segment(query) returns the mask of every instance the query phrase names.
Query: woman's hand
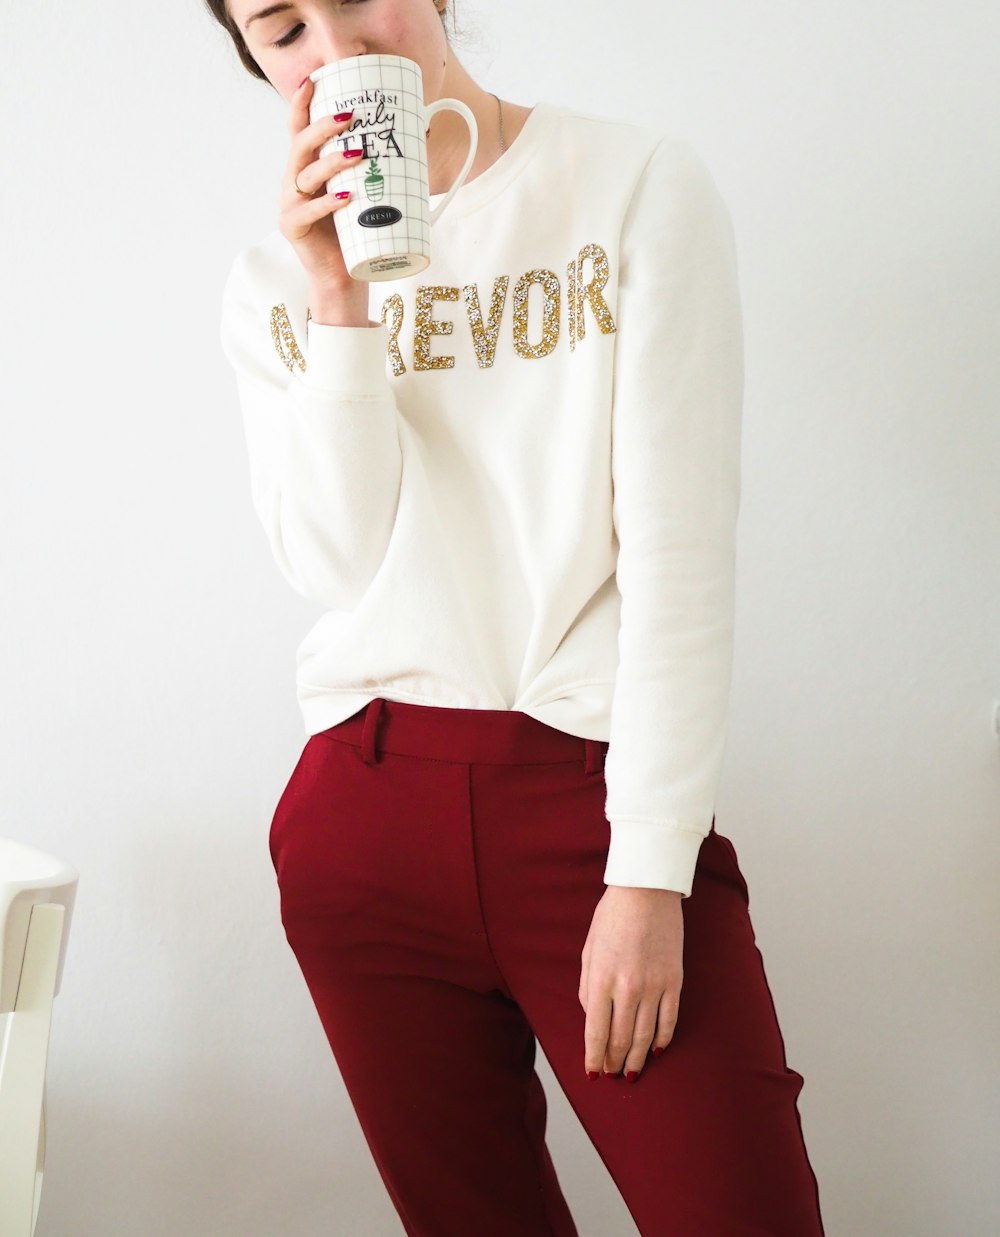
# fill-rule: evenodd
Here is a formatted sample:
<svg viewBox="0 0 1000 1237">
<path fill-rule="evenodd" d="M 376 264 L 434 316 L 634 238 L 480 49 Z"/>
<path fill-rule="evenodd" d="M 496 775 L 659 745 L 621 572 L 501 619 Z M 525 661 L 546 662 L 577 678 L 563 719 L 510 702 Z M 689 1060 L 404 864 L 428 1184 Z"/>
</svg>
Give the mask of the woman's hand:
<svg viewBox="0 0 1000 1237">
<path fill-rule="evenodd" d="M 337 122 L 331 115 L 309 122 L 309 101 L 313 88 L 313 82 L 307 78 L 293 96 L 289 116 L 289 126 L 292 137 L 289 161 L 283 180 L 280 201 L 279 230 L 294 247 L 305 270 L 312 288 L 352 291 L 358 286 L 347 271 L 332 215 L 350 199 L 337 199 L 332 192 L 326 192 L 326 183 L 340 171 L 357 163 L 358 158 L 346 158 L 341 148 L 317 160 L 316 152 L 328 140 L 343 132 L 351 124 L 351 118 Z M 317 195 L 306 199 L 295 188 L 295 177 L 302 191 Z M 367 286 L 361 285 L 363 291 L 367 302 Z"/>
<path fill-rule="evenodd" d="M 586 1014 L 584 1041 L 586 1071 L 616 1074 L 623 1069 L 636 1081 L 652 1046 L 658 1055 L 671 1041 L 677 1019 L 682 978 L 683 928 L 682 895 L 678 891 L 609 885 L 597 906 L 582 953 L 582 969 L 579 998 Z"/>
</svg>

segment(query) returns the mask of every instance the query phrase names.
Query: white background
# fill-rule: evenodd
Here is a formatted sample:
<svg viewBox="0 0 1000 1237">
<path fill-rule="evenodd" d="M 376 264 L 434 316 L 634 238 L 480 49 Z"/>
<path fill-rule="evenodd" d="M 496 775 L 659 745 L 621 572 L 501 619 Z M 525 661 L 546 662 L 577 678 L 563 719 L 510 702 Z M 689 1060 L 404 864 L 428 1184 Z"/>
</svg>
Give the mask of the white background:
<svg viewBox="0 0 1000 1237">
<path fill-rule="evenodd" d="M 461 0 L 459 55 L 482 86 L 523 105 L 543 98 L 624 118 L 662 116 L 703 154 L 732 212 L 739 245 L 747 359 L 736 661 L 730 736 L 717 825 L 737 846 L 790 1064 L 807 1079 L 799 1104 L 830 1237 L 990 1237 L 1000 1230 L 995 1151 L 1000 1142 L 998 924 L 1000 751 L 989 713 L 1000 692 L 1000 263 L 996 4 L 842 0 L 840 4 L 509 1 L 497 6 Z M 305 739 L 294 692 L 294 649 L 319 612 L 283 583 L 252 510 L 235 383 L 218 346 L 219 293 L 234 254 L 272 229 L 287 147 L 285 106 L 267 84 L 250 79 L 200 2 L 5 3 L 0 49 L 2 321 L 0 832 L 66 857 L 82 873 L 62 989 L 54 1011 L 48 1082 L 49 1145 L 38 1237 L 389 1237 L 400 1232 L 281 928 L 266 839 L 271 813 Z M 635 1227 L 540 1055 L 550 1106 L 550 1146 L 583 1237 L 629 1237 Z M 404 1009 L 386 1051 L 408 1053 Z M 615 151 L 594 150 L 594 160 L 613 172 Z"/>
</svg>

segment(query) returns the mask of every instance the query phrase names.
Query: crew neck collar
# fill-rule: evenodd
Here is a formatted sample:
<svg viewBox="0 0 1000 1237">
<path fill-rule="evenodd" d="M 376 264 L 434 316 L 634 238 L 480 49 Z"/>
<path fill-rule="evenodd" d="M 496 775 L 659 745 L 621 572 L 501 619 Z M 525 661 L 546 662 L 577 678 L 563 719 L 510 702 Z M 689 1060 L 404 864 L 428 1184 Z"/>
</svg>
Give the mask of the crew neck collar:
<svg viewBox="0 0 1000 1237">
<path fill-rule="evenodd" d="M 489 200 L 515 177 L 537 148 L 543 133 L 556 110 L 556 106 L 542 100 L 533 106 L 516 137 L 496 160 L 472 180 L 461 184 L 441 217 L 442 221 L 465 214 Z M 445 197 L 445 193 L 429 194 L 429 203 L 432 208 Z"/>
</svg>

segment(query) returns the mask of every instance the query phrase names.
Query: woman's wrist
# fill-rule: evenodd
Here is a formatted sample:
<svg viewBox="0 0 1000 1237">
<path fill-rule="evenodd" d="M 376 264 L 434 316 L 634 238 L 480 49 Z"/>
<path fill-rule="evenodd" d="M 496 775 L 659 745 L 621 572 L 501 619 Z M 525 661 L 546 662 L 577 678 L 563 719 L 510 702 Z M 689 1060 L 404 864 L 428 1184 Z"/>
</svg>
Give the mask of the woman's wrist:
<svg viewBox="0 0 1000 1237">
<path fill-rule="evenodd" d="M 368 311 L 368 283 L 351 280 L 349 286 L 324 285 L 314 285 L 310 288 L 309 311 L 311 320 L 319 325 L 350 326 L 369 326 Z"/>
</svg>

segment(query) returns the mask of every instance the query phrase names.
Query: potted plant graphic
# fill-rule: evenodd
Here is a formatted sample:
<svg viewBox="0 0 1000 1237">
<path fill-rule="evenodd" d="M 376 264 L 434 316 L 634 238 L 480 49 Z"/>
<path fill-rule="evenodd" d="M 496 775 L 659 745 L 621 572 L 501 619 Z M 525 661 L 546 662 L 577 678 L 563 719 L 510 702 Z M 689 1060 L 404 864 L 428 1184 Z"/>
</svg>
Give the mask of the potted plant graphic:
<svg viewBox="0 0 1000 1237">
<path fill-rule="evenodd" d="M 372 157 L 370 161 L 369 170 L 364 180 L 366 195 L 371 202 L 377 202 L 382 199 L 384 188 L 384 178 L 377 165 L 377 157 Z"/>
</svg>

